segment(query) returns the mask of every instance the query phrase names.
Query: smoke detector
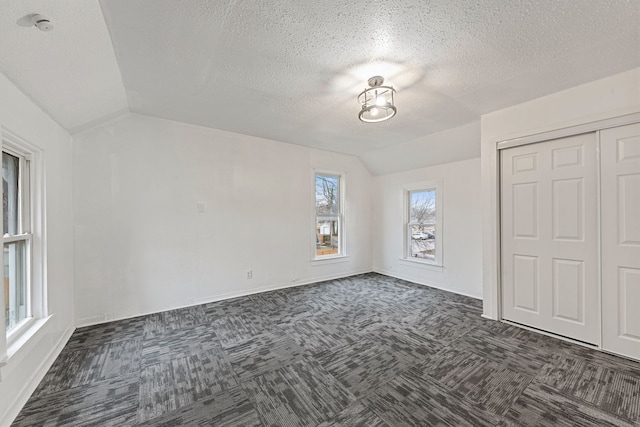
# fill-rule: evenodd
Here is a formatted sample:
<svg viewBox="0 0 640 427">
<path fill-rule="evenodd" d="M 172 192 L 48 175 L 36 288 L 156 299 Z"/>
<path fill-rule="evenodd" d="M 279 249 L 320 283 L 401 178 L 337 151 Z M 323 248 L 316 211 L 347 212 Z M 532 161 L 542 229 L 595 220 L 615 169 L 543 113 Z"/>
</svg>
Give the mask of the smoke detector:
<svg viewBox="0 0 640 427">
<path fill-rule="evenodd" d="M 34 26 L 40 30 L 45 32 L 50 31 L 54 28 L 49 19 L 41 14 L 30 14 L 21 18 L 17 21 L 18 25 L 25 27 L 30 27 Z"/>
</svg>

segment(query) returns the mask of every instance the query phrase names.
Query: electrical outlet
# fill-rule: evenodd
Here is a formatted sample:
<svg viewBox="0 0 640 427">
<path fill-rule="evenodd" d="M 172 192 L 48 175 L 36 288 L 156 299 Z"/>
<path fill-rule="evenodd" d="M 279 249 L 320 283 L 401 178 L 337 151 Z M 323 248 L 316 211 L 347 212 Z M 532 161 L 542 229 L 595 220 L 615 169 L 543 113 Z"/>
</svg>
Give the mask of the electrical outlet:
<svg viewBox="0 0 640 427">
<path fill-rule="evenodd" d="M 248 279 L 252 279 L 252 271 L 253 270 L 250 269 L 246 270 L 245 274 L 245 278 Z"/>
</svg>

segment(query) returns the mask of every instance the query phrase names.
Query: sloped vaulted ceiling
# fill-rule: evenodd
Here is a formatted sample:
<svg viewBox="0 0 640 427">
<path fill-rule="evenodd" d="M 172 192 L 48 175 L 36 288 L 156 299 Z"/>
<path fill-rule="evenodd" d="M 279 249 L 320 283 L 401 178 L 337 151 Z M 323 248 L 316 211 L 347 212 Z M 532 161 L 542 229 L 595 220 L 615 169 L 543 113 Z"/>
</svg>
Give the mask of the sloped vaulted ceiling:
<svg viewBox="0 0 640 427">
<path fill-rule="evenodd" d="M 9 0 L 0 9 L 0 69 L 68 129 L 77 129 L 124 108 L 133 112 L 361 156 L 478 120 L 481 114 L 640 66 L 640 2 L 617 0 L 489 0 L 477 1 L 419 0 L 363 1 L 272 0 L 256 1 L 226 0 L 67 0 L 58 2 Z M 366 79 L 379 73 L 397 88 L 398 116 L 383 124 L 363 124 L 357 120 L 357 94 L 366 87 Z M 14 22 L 26 12 L 48 13 L 56 28 L 49 34 L 19 27 Z M 457 148 L 462 159 L 478 153 L 477 141 Z"/>
<path fill-rule="evenodd" d="M 485 113 L 640 65 L 640 2 L 567 0 L 510 0 L 456 1 L 394 0 L 390 1 L 296 0 L 250 1 L 230 0 L 105 0 L 101 1 L 132 111 L 293 143 L 359 155 L 477 120 Z M 357 94 L 365 88 L 368 77 L 380 74 L 397 88 L 398 115 L 387 123 L 363 124 L 357 119 Z"/>
<path fill-rule="evenodd" d="M 0 4 L 0 71 L 60 124 L 72 132 L 129 109 L 127 99 L 109 35 L 99 2 L 90 0 L 65 0 L 57 1 L 35 0 L 2 0 Z M 55 29 L 49 32 L 42 32 L 33 27 L 21 27 L 17 22 L 26 15 L 34 13 L 42 14 L 51 19 Z"/>
</svg>

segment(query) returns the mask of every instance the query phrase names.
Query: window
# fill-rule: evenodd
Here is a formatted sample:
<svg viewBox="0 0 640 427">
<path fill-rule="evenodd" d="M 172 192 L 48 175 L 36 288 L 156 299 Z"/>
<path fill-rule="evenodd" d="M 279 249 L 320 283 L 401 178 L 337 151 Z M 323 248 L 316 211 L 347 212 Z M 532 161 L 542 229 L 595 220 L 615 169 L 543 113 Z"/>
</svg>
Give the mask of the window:
<svg viewBox="0 0 640 427">
<path fill-rule="evenodd" d="M 30 291 L 30 261 L 31 244 L 30 224 L 31 226 L 29 181 L 30 173 L 30 162 L 26 156 L 3 148 L 2 156 L 3 178 L 3 231 L 4 249 L 3 253 L 4 265 L 5 328 L 8 333 L 31 316 Z"/>
<path fill-rule="evenodd" d="M 315 258 L 332 257 L 343 255 L 342 226 L 341 176 L 332 174 L 321 174 L 317 173 L 315 176 L 315 227 L 316 243 Z"/>
<path fill-rule="evenodd" d="M 436 183 L 413 189 L 407 189 L 405 193 L 406 213 L 405 217 L 406 247 L 405 259 L 432 264 L 441 265 L 442 257 L 442 242 L 441 198 Z"/>
</svg>

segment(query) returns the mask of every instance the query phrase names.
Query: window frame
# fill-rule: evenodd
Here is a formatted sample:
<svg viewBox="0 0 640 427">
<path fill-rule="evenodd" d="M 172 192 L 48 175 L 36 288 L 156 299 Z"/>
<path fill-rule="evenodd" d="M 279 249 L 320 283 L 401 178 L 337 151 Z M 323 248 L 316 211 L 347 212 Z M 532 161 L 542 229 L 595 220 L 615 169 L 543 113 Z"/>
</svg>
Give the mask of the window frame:
<svg viewBox="0 0 640 427">
<path fill-rule="evenodd" d="M 23 242 L 24 246 L 24 263 L 23 270 L 25 290 L 25 314 L 23 319 L 19 320 L 15 326 L 7 331 L 5 326 L 5 331 L 10 342 L 15 331 L 19 331 L 27 324 L 32 317 L 31 262 L 31 228 L 30 197 L 31 193 L 30 182 L 30 156 L 24 154 L 3 145 L 2 150 L 3 155 L 6 153 L 18 159 L 17 200 L 17 234 L 11 234 L 3 235 L 3 245 L 12 243 Z"/>
<path fill-rule="evenodd" d="M 20 158 L 19 193 L 20 218 L 19 235 L 3 236 L 3 244 L 19 241 L 25 241 L 25 276 L 27 291 L 27 316 L 7 332 L 4 315 L 0 323 L 5 334 L 6 345 L 10 350 L 10 354 L 14 353 L 16 349 L 11 347 L 25 340 L 21 338 L 28 336 L 38 320 L 46 317 L 47 310 L 46 301 L 45 271 L 44 206 L 45 199 L 43 157 L 40 149 L 2 127 L 0 131 L 0 139 L 3 151 Z M 2 306 L 5 306 L 3 290 L 0 300 Z M 4 278 L 4 262 L 1 268 Z"/>
<path fill-rule="evenodd" d="M 328 170 L 322 169 L 312 169 L 312 206 L 313 212 L 312 261 L 323 261 L 334 260 L 346 257 L 345 220 L 344 212 L 345 198 L 345 173 L 341 171 Z M 338 177 L 338 214 L 326 214 L 318 215 L 316 208 L 316 180 L 318 176 Z M 338 254 L 317 255 L 317 227 L 318 219 L 323 217 L 328 218 L 337 218 L 338 226 Z"/>
<path fill-rule="evenodd" d="M 443 235 L 444 226 L 443 215 L 443 186 L 441 180 L 434 180 L 407 185 L 403 189 L 403 253 L 402 260 L 423 264 L 428 266 L 443 267 L 444 258 Z M 435 227 L 435 260 L 430 260 L 411 256 L 411 247 L 412 225 L 430 225 L 433 223 L 419 223 L 411 222 L 410 213 L 411 193 L 422 191 L 436 191 L 435 199 L 436 211 L 434 229 Z"/>
</svg>

